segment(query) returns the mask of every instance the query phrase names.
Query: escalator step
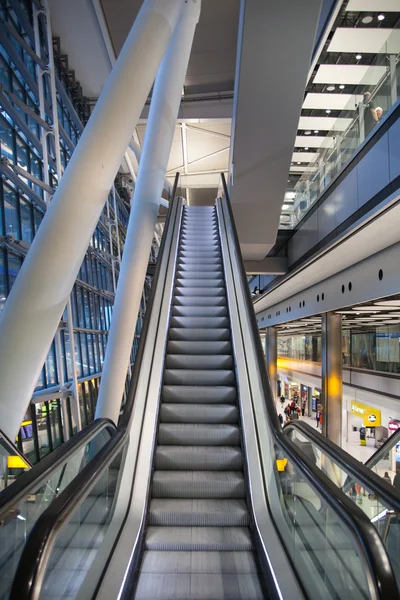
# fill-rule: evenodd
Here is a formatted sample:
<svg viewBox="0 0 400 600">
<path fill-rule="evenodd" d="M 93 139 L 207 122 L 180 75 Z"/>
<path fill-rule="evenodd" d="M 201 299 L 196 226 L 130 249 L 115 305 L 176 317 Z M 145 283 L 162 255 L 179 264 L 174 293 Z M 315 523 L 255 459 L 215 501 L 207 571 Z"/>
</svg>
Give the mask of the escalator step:
<svg viewBox="0 0 400 600">
<path fill-rule="evenodd" d="M 211 297 L 220 296 L 226 296 L 226 291 L 224 287 L 207 287 L 203 288 L 199 287 L 194 287 L 188 288 L 176 286 L 174 292 L 175 296 L 194 296 L 198 297 L 205 296 L 213 296 Z"/>
<path fill-rule="evenodd" d="M 166 369 L 164 375 L 164 383 L 167 385 L 199 385 L 206 384 L 210 386 L 227 385 L 233 385 L 235 382 L 235 376 L 233 370 L 211 369 Z"/>
<path fill-rule="evenodd" d="M 190 253 L 193 254 L 188 256 L 183 255 L 179 257 L 178 262 L 178 269 L 180 269 L 184 266 L 192 266 L 200 269 L 199 265 L 214 265 L 220 268 L 222 263 L 221 256 L 217 255 L 204 256 L 194 255 L 194 253 Z"/>
<path fill-rule="evenodd" d="M 238 427 L 233 425 L 195 424 L 184 424 L 180 423 L 174 424 L 161 423 L 159 427 L 159 444 L 178 445 L 192 446 L 193 445 L 215 446 L 236 445 L 240 445 L 240 435 Z"/>
<path fill-rule="evenodd" d="M 232 551 L 248 551 L 252 550 L 252 546 L 250 534 L 247 527 L 169 527 L 150 526 L 147 531 L 145 546 L 145 550 L 168 551 L 223 551 L 227 552 Z"/>
<path fill-rule="evenodd" d="M 175 284 L 178 287 L 184 288 L 191 287 L 200 287 L 198 286 L 205 287 L 223 287 L 225 283 L 223 279 L 193 279 L 185 278 L 181 279 L 177 278 Z"/>
<path fill-rule="evenodd" d="M 149 518 L 149 524 L 155 526 L 194 527 L 248 527 L 250 520 L 246 504 L 244 500 L 220 500 L 198 499 L 152 499 L 150 503 Z"/>
<path fill-rule="evenodd" d="M 167 348 L 167 359 L 169 355 L 184 355 L 184 357 L 192 356 L 196 355 L 201 356 L 208 355 L 212 355 L 212 359 L 216 359 L 218 355 L 230 355 L 232 351 L 232 347 L 230 341 L 169 341 Z M 220 306 L 215 308 L 221 308 Z"/>
<path fill-rule="evenodd" d="M 202 328 L 229 328 L 229 321 L 228 317 L 192 317 L 194 316 L 186 317 L 176 317 L 172 316 L 171 321 L 170 328 L 187 328 L 191 329 Z"/>
<path fill-rule="evenodd" d="M 225 296 L 204 296 L 200 297 L 190 296 L 174 296 L 172 301 L 173 306 L 192 306 L 196 307 L 205 306 L 212 306 L 210 307 L 219 306 L 227 306 L 227 301 Z"/>
<path fill-rule="evenodd" d="M 194 341 L 230 341 L 230 330 L 227 328 L 204 329 L 196 328 L 184 328 L 181 327 L 177 328 L 171 328 L 169 331 L 169 340 Z"/>
<path fill-rule="evenodd" d="M 173 306 L 172 311 L 172 316 L 181 316 L 188 317 L 192 316 L 199 317 L 224 317 L 228 315 L 227 306 Z"/>
<path fill-rule="evenodd" d="M 158 470 L 182 470 L 221 471 L 225 470 L 232 471 L 241 470 L 243 466 L 241 450 L 239 446 L 224 446 L 220 447 L 206 446 L 163 446 L 159 445 L 156 450 L 155 459 L 155 468 Z"/>
<path fill-rule="evenodd" d="M 184 273 L 189 276 L 192 273 L 201 272 L 209 274 L 217 273 L 221 273 L 221 265 L 207 263 L 205 264 L 195 264 L 194 266 L 190 264 L 189 265 L 181 262 L 178 262 L 177 268 L 179 273 Z"/>
<path fill-rule="evenodd" d="M 181 404 L 163 403 L 160 410 L 160 421 L 166 423 L 197 423 L 230 424 L 237 423 L 239 415 L 237 407 L 234 405 L 224 404 L 220 405 L 198 404 Z"/>
<path fill-rule="evenodd" d="M 179 574 L 172 572 L 166 574 L 144 574 L 140 577 L 134 600 L 253 600 L 263 600 L 264 596 L 262 592 L 257 574 L 244 575 L 230 574 Z"/>
<path fill-rule="evenodd" d="M 221 270 L 205 271 L 198 270 L 184 271 L 177 271 L 177 279 L 187 279 L 185 278 L 193 279 L 212 279 L 214 280 L 219 279 L 223 280 L 223 273 Z"/>
<path fill-rule="evenodd" d="M 191 572 L 201 574 L 236 574 L 240 575 L 257 573 L 257 567 L 253 552 L 208 552 L 194 551 L 182 553 L 182 552 L 171 551 L 167 553 L 154 551 L 145 551 L 143 559 L 142 573 L 189 573 Z"/>
<path fill-rule="evenodd" d="M 153 477 L 152 498 L 187 498 L 200 499 L 204 498 L 213 499 L 243 499 L 245 496 L 245 485 L 242 472 L 236 471 L 174 471 L 170 470 L 166 471 L 162 471 L 155 470 Z"/>
<path fill-rule="evenodd" d="M 233 360 L 231 354 L 221 354 L 213 355 L 209 354 L 203 355 L 168 354 L 167 353 L 166 362 L 166 369 L 233 369 Z"/>
<path fill-rule="evenodd" d="M 237 392 L 235 387 L 231 386 L 208 387 L 206 386 L 172 386 L 168 385 L 163 387 L 162 394 L 162 402 L 181 403 L 200 403 L 215 404 L 226 403 L 228 404 L 235 403 L 237 399 Z"/>
</svg>

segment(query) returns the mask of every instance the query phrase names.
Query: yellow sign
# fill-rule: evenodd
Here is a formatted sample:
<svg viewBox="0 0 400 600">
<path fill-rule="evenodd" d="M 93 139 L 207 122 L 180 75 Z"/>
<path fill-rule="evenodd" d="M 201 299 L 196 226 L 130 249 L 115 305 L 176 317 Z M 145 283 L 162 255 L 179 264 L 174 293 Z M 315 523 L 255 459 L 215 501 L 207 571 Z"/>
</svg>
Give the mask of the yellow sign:
<svg viewBox="0 0 400 600">
<path fill-rule="evenodd" d="M 363 423 L 365 427 L 375 427 L 381 425 L 381 411 L 373 407 L 353 401 L 351 403 L 351 413 L 363 418 Z"/>
<path fill-rule="evenodd" d="M 287 457 L 283 459 L 278 459 L 276 460 L 277 468 L 278 472 L 282 472 L 284 471 L 288 461 Z"/>
<path fill-rule="evenodd" d="M 16 455 L 10 455 L 12 456 L 8 456 L 8 468 L 11 469 L 15 468 L 24 469 L 29 469 L 30 467 L 29 466 L 20 456 Z"/>
</svg>

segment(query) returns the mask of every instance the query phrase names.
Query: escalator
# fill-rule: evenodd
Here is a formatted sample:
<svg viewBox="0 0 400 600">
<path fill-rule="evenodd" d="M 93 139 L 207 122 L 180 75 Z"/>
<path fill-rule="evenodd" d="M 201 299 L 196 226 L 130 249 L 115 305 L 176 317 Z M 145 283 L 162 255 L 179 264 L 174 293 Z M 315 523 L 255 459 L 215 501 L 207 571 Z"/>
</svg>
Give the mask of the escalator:
<svg viewBox="0 0 400 600">
<path fill-rule="evenodd" d="M 11 537 L 19 524 L 30 522 L 8 574 L 11 589 L 2 597 L 14 600 L 36 599 L 161 600 L 195 600 L 306 599 L 319 600 L 400 598 L 391 562 L 376 528 L 362 509 L 324 472 L 309 453 L 281 431 L 267 378 L 261 346 L 229 202 L 227 198 L 217 200 L 216 207 L 185 207 L 181 199 L 175 199 L 169 212 L 127 402 L 117 430 L 107 427 L 107 437 L 85 437 L 85 431 L 67 444 L 72 467 L 60 455 L 53 471 L 50 464 L 37 481 L 52 490 L 49 503 L 35 515 L 29 515 L 28 497 L 35 485 L 35 466 L 8 489 L 7 503 L 0 502 L 0 518 L 8 510 L 4 538 Z M 371 482 L 372 493 L 381 494 L 380 482 Z M 10 489 L 18 483 L 18 494 Z"/>
<path fill-rule="evenodd" d="M 175 598 L 190 598 L 190 585 L 198 587 L 196 595 L 207 590 L 217 590 L 223 580 L 224 597 L 243 597 L 256 600 L 265 597 L 262 591 L 249 527 L 250 517 L 246 502 L 246 490 L 229 315 L 215 208 L 184 207 L 165 365 L 157 444 L 155 452 L 149 511 L 149 525 L 145 536 L 143 557 L 135 596 L 137 600 L 160 597 L 160 589 L 167 587 L 175 589 Z M 184 559 L 186 564 L 185 573 L 179 566 Z"/>
</svg>

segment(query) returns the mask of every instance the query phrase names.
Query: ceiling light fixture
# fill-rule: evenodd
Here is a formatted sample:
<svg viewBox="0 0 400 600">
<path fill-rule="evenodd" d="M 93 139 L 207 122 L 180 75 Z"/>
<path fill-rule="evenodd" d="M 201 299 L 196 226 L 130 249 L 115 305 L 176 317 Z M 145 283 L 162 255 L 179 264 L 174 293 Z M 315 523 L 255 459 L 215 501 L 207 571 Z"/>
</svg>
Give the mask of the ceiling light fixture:
<svg viewBox="0 0 400 600">
<path fill-rule="evenodd" d="M 309 131 L 305 131 L 305 135 L 311 135 L 311 131 L 307 130 Z"/>
<path fill-rule="evenodd" d="M 330 114 L 331 113 L 331 109 L 326 109 L 325 113 L 326 111 L 326 114 Z"/>
<path fill-rule="evenodd" d="M 304 150 L 307 150 L 305 151 L 309 150 L 309 147 L 305 147 Z"/>
<path fill-rule="evenodd" d="M 342 83 L 340 86 L 339 84 L 339 89 L 343 90 L 345 87 L 344 83 L 343 85 Z"/>
<path fill-rule="evenodd" d="M 318 134 L 319 132 L 319 130 L 314 130 L 314 134 Z"/>
<path fill-rule="evenodd" d="M 379 14 L 377 17 L 378 21 L 383 21 L 385 18 L 386 17 L 382 14 Z"/>
<path fill-rule="evenodd" d="M 334 85 L 330 85 L 326 88 L 328 89 L 326 90 L 331 92 L 335 90 L 335 86 Z"/>
<path fill-rule="evenodd" d="M 371 16 L 366 16 L 362 18 L 362 22 L 365 24 L 368 24 L 372 22 L 373 21 L 373 17 Z"/>
<path fill-rule="evenodd" d="M 361 54 L 357 54 L 356 57 L 357 60 L 361 60 L 362 59 L 362 55 Z"/>
</svg>

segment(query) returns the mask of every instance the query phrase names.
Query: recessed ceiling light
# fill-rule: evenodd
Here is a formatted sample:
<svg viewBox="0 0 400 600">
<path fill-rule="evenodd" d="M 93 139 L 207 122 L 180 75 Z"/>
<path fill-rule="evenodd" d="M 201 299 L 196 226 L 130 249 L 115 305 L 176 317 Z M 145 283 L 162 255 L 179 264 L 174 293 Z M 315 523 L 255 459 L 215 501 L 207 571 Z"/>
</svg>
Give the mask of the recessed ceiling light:
<svg viewBox="0 0 400 600">
<path fill-rule="evenodd" d="M 345 87 L 344 83 L 343 85 L 342 83 L 340 86 L 339 84 L 339 89 L 343 90 Z"/>
<path fill-rule="evenodd" d="M 314 134 L 318 134 L 319 132 L 319 130 L 314 130 Z"/>
<path fill-rule="evenodd" d="M 386 300 L 388 301 L 383 301 L 375 302 L 374 305 L 379 306 L 400 306 L 400 300 Z"/>
<path fill-rule="evenodd" d="M 362 22 L 365 24 L 368 24 L 372 22 L 373 21 L 373 17 L 371 16 L 366 16 L 362 18 Z"/>
<path fill-rule="evenodd" d="M 326 112 L 328 114 L 332 113 L 331 112 L 331 109 L 326 109 L 325 113 Z"/>
<path fill-rule="evenodd" d="M 299 161 L 296 163 L 299 165 L 302 163 Z"/>
<path fill-rule="evenodd" d="M 305 135 L 311 135 L 311 131 L 305 131 Z"/>
<path fill-rule="evenodd" d="M 330 85 L 327 87 L 327 91 L 331 91 L 330 92 L 335 90 L 335 86 L 334 85 Z"/>
<path fill-rule="evenodd" d="M 287 204 L 283 204 L 282 206 L 282 210 L 287 210 L 289 207 L 289 205 Z"/>
<path fill-rule="evenodd" d="M 361 54 L 357 54 L 356 57 L 357 60 L 361 60 L 362 59 L 362 55 Z"/>
<path fill-rule="evenodd" d="M 290 183 L 290 179 L 288 179 L 287 182 Z"/>
<path fill-rule="evenodd" d="M 307 150 L 305 151 L 309 150 L 309 147 L 305 147 L 304 150 Z"/>
<path fill-rule="evenodd" d="M 382 14 L 379 14 L 377 17 L 378 21 L 383 21 L 385 18 L 386 17 Z"/>
</svg>

